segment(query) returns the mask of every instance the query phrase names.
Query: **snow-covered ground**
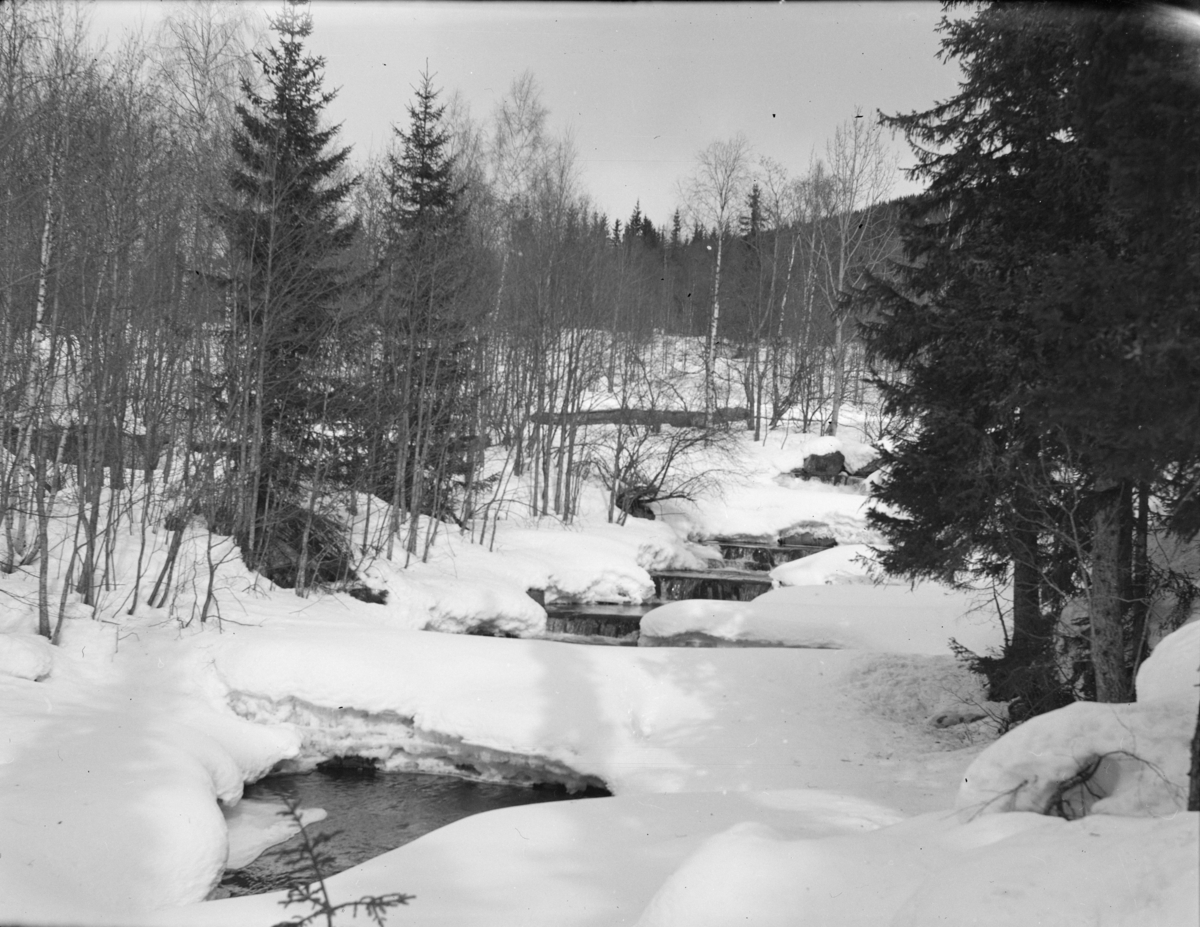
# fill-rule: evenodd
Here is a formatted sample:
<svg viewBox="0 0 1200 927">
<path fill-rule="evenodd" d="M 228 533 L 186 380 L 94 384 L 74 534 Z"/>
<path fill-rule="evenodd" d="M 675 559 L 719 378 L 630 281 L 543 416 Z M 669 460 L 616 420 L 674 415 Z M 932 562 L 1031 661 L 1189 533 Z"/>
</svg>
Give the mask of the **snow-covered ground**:
<svg viewBox="0 0 1200 927">
<path fill-rule="evenodd" d="M 778 588 L 750 603 L 675 603 L 645 618 L 646 636 L 789 646 L 591 648 L 535 639 L 546 615 L 525 590 L 596 601 L 644 601 L 651 569 L 696 565 L 692 541 L 723 533 L 770 537 L 820 526 L 845 544 L 873 541 L 863 523 L 864 493 L 784 476 L 832 440 L 795 436 L 740 446 L 741 476 L 661 522 L 604 525 L 598 498 L 573 528 L 516 520 L 500 524 L 493 551 L 452 537 L 439 542 L 429 563 L 405 571 L 380 559 L 367 571 L 370 584 L 389 589 L 388 605 L 368 605 L 341 595 L 297 596 L 256 581 L 233 556 L 220 566 L 219 620 L 200 627 L 186 603 L 124 615 L 120 588 L 97 610 L 74 605 L 58 649 L 35 637 L 31 575 L 5 576 L 0 603 L 0 923 L 268 925 L 305 912 L 281 908 L 282 894 L 202 902 L 228 862 L 241 862 L 283 834 L 267 808 L 239 804 L 242 785 L 276 767 L 306 768 L 325 755 L 375 756 L 386 767 L 609 787 L 614 797 L 507 809 L 463 820 L 328 880 L 335 902 L 388 891 L 416 895 L 390 922 L 445 925 L 964 924 L 1194 925 L 1200 918 L 1200 815 L 1183 812 L 1187 743 L 1199 703 L 1200 624 L 1193 622 L 1161 642 L 1139 676 L 1137 705 L 1075 705 L 994 737 L 999 713 L 945 647 L 951 636 L 977 651 L 1000 640 L 991 606 L 942 587 L 881 582 L 860 549 L 838 548 L 774 571 Z M 1093 795 L 1060 787 L 1094 762 Z M 527 635 L 514 640 L 446 633 L 473 627 Z M 1042 813 L 1055 803 L 1090 813 L 1072 822 Z"/>
</svg>

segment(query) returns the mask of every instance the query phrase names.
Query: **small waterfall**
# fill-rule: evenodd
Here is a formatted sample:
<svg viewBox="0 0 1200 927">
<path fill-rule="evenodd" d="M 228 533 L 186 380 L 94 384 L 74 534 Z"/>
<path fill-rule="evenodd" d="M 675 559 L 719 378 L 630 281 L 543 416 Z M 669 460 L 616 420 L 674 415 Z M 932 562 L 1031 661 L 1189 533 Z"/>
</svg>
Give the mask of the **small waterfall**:
<svg viewBox="0 0 1200 927">
<path fill-rule="evenodd" d="M 575 643 L 637 645 L 641 617 L 655 607 L 668 602 L 692 599 L 748 602 L 770 590 L 773 584 L 767 573 L 776 566 L 837 546 L 836 540 L 807 531 L 779 539 L 751 537 L 714 537 L 703 542 L 720 549 L 723 558 L 709 561 L 708 569 L 651 571 L 656 599 L 646 603 L 628 604 L 581 603 L 561 600 L 545 603 L 542 590 L 530 590 L 530 594 L 547 608 L 547 638 Z"/>
</svg>

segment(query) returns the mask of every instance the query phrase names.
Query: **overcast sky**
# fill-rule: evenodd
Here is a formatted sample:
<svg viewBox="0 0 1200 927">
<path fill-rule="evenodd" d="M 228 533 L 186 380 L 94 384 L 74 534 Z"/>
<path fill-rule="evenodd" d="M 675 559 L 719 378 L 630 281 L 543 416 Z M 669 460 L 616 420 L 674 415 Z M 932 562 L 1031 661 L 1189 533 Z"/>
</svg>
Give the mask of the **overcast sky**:
<svg viewBox="0 0 1200 927">
<path fill-rule="evenodd" d="M 601 211 L 625 219 L 639 198 L 645 215 L 664 225 L 678 203 L 677 184 L 688 173 L 695 153 L 711 142 L 743 131 L 755 149 L 802 173 L 814 149 L 819 153 L 839 122 L 852 118 L 856 105 L 869 113 L 923 109 L 955 93 L 959 68 L 937 62 L 939 5 L 933 2 L 903 3 L 693 4 L 355 2 L 329 0 L 313 3 L 312 51 L 326 59 L 326 86 L 341 88 L 329 112 L 358 156 L 383 147 L 394 122 L 403 122 L 412 87 L 426 62 L 446 96 L 457 88 L 477 119 L 487 119 L 515 77 L 528 68 L 538 80 L 552 131 L 573 131 L 583 187 Z M 115 43 L 117 31 L 142 22 L 151 30 L 170 3 L 109 1 L 95 4 L 92 27 Z M 893 143 L 903 165 L 911 162 L 903 141 Z M 274 13 L 281 3 L 247 4 Z M 898 176 L 896 193 L 914 189 Z"/>
</svg>

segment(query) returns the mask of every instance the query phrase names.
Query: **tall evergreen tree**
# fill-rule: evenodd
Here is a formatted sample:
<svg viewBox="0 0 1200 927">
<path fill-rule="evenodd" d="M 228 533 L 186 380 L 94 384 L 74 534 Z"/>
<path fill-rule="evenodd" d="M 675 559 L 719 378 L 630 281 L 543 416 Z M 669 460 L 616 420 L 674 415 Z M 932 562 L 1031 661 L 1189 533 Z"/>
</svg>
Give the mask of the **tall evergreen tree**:
<svg viewBox="0 0 1200 927">
<path fill-rule="evenodd" d="M 1020 392 L 1037 378 L 1039 366 L 1019 291 L 1032 261 L 1057 247 L 1082 213 L 1071 184 L 1061 184 L 1042 139 L 1053 139 L 1063 128 L 1060 75 L 1073 56 L 1067 25 L 1048 11 L 1037 15 L 1015 9 L 990 9 L 970 20 L 943 21 L 943 55 L 959 59 L 966 76 L 960 95 L 928 112 L 893 118 L 918 153 L 917 175 L 930 180 L 927 192 L 907 207 L 905 262 L 892 268 L 900 285 L 878 279 L 872 291 L 881 311 L 878 322 L 865 328 L 872 357 L 904 370 L 903 379 L 880 384 L 890 410 L 916 422 L 916 432 L 901 438 L 886 456 L 890 467 L 877 495 L 898 514 L 876 510 L 871 519 L 892 542 L 883 564 L 895 573 L 955 580 L 971 574 L 1001 578 L 1010 568 L 1014 586 L 1012 633 L 1005 656 L 1015 665 L 1044 667 L 1033 693 L 1024 678 L 1012 686 L 997 678 L 993 696 L 1006 700 L 1023 694 L 1032 712 L 1054 705 L 1050 622 L 1042 603 L 1043 556 L 1037 540 L 1043 522 L 1037 503 L 1045 438 L 1024 411 Z"/>
<path fill-rule="evenodd" d="M 401 508 L 409 513 L 408 551 L 417 551 L 419 514 L 448 514 L 451 497 L 451 478 L 462 469 L 458 451 L 470 426 L 470 322 L 465 301 L 472 261 L 467 233 L 463 189 L 456 180 L 454 159 L 449 150 L 450 136 L 431 76 L 426 70 L 408 108 L 408 130 L 394 128 L 400 149 L 388 156 L 384 174 L 389 203 L 385 234 L 387 239 L 380 323 L 384 343 L 382 380 L 391 411 L 387 429 L 392 438 L 385 481 L 394 511 L 393 538 L 398 531 Z"/>
<path fill-rule="evenodd" d="M 763 228 L 762 197 L 762 189 L 758 182 L 754 182 L 746 198 L 747 213 L 739 217 L 739 229 L 744 240 L 755 243 Z"/>
<path fill-rule="evenodd" d="M 641 236 L 643 219 L 640 207 L 640 199 L 635 204 L 634 210 L 626 224 L 624 232 L 624 236 L 625 240 L 631 240 Z"/>
<path fill-rule="evenodd" d="M 1178 67 L 1153 73 L 1146 45 L 1178 62 L 1144 11 L 1116 15 L 1047 5 L 989 4 L 969 19 L 943 20 L 943 56 L 960 60 L 965 76 L 959 95 L 929 111 L 887 119 L 906 134 L 919 157 L 914 174 L 929 181 L 927 192 L 907 206 L 906 259 L 866 291 L 881 315 L 867 330 L 872 356 L 904 371 L 902 379 L 880 384 L 891 410 L 915 417 L 917 431 L 901 437 L 888 456 L 892 468 L 878 495 L 894 509 L 872 517 L 893 543 L 884 561 L 891 570 L 912 575 L 1003 574 L 1010 563 L 1014 587 L 1013 629 L 1005 659 L 1014 687 L 1039 690 L 1040 707 L 1049 707 L 1052 613 L 1064 592 L 1088 590 L 1096 696 L 1109 701 L 1131 697 L 1131 677 L 1122 626 L 1140 592 L 1133 580 L 1138 557 L 1130 506 L 1135 485 L 1188 469 L 1196 454 L 1193 416 L 1154 408 L 1154 391 L 1167 385 L 1166 371 L 1195 370 L 1183 357 L 1197 348 L 1194 271 L 1184 286 L 1173 284 L 1169 255 L 1182 267 L 1194 266 L 1195 218 L 1139 209 L 1153 232 L 1136 241 L 1124 219 L 1137 196 L 1122 203 L 1120 163 L 1147 189 L 1150 174 L 1175 165 L 1179 194 L 1194 183 L 1197 146 L 1179 143 L 1194 136 L 1195 88 L 1187 100 Z M 1116 130 L 1111 113 L 1133 108 L 1157 113 L 1156 133 L 1134 137 Z M 1154 364 L 1135 359 L 1137 344 L 1153 346 Z M 1132 299 L 1131 286 L 1171 298 Z M 1171 326 L 1160 325 L 1165 304 Z"/>
<path fill-rule="evenodd" d="M 295 550 L 297 538 L 280 538 L 286 532 L 281 514 L 297 501 L 301 484 L 329 451 L 320 428 L 329 406 L 328 354 L 335 329 L 339 304 L 349 285 L 345 257 L 358 225 L 343 218 L 343 206 L 356 181 L 345 173 L 350 148 L 331 148 L 339 127 L 322 127 L 322 113 L 336 93 L 322 90 L 323 59 L 305 55 L 304 42 L 312 31 L 311 17 L 301 6 L 290 4 L 272 24 L 279 42 L 256 56 L 267 89 L 263 95 L 244 79 L 232 144 L 234 159 L 228 176 L 232 196 L 218 208 L 227 241 L 232 300 L 229 398 L 241 437 L 234 464 L 241 478 L 235 525 L 251 565 L 264 566 L 277 541 Z"/>
</svg>

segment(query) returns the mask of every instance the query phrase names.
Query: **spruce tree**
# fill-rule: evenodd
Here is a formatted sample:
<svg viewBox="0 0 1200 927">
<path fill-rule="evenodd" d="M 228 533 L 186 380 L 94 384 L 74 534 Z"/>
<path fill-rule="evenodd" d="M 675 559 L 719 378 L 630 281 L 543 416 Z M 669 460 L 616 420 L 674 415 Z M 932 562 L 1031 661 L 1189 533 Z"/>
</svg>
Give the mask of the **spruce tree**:
<svg viewBox="0 0 1200 927">
<path fill-rule="evenodd" d="M 422 514 L 449 515 L 453 478 L 470 467 L 461 450 L 471 426 L 471 347 L 468 291 L 472 257 L 467 235 L 463 189 L 456 181 L 454 160 L 449 151 L 450 136 L 430 73 L 425 72 L 408 108 L 408 130 L 394 128 L 400 149 L 388 156 L 384 174 L 389 203 L 385 234 L 387 239 L 380 321 L 386 367 L 379 373 L 387 395 L 394 402 L 383 494 L 394 503 L 393 537 L 398 531 L 401 508 L 408 511 L 408 550 L 416 552 L 418 516 Z"/>
<path fill-rule="evenodd" d="M 762 193 L 761 186 L 755 181 L 746 197 L 747 213 L 739 217 L 739 229 L 742 237 L 745 241 L 755 244 L 763 228 L 762 201 Z"/>
<path fill-rule="evenodd" d="M 635 204 L 634 210 L 626 224 L 624 232 L 624 240 L 629 241 L 642 235 L 642 227 L 643 219 L 640 207 L 640 199 Z"/>
<path fill-rule="evenodd" d="M 884 564 L 896 572 L 956 579 L 971 573 L 1010 574 L 1014 582 L 1013 630 L 1001 668 L 1011 686 L 996 695 L 1008 699 L 1024 686 L 1043 708 L 1054 680 L 1036 667 L 1050 667 L 1053 614 L 1065 594 L 1088 589 L 1096 696 L 1107 701 L 1131 697 L 1131 663 L 1123 625 L 1145 597 L 1144 575 L 1136 582 L 1139 558 L 1131 501 L 1171 474 L 1194 472 L 1197 456 L 1194 402 L 1172 411 L 1153 398 L 1175 394 L 1170 371 L 1195 382 L 1194 356 L 1200 344 L 1195 309 L 1195 89 L 1186 89 L 1178 51 L 1142 10 L 1118 14 L 1051 6 L 990 4 L 969 19 L 942 22 L 943 56 L 960 60 L 965 77 L 958 95 L 930 110 L 886 119 L 906 134 L 919 159 L 914 174 L 930 184 L 907 208 L 905 259 L 867 289 L 864 300 L 880 314 L 866 329 L 871 357 L 903 371 L 904 377 L 879 384 L 892 411 L 913 416 L 918 426 L 891 448 L 879 496 L 892 510 L 871 516 L 892 543 Z M 1173 176 L 1179 209 L 1154 211 L 1153 178 Z M 1156 123 L 1153 132 L 1122 132 L 1117 123 L 1137 114 Z"/>
<path fill-rule="evenodd" d="M 277 571 L 274 577 L 287 584 L 295 579 L 292 566 L 276 563 L 281 548 L 301 562 L 307 557 L 290 515 L 303 500 L 302 484 L 332 451 L 322 434 L 329 407 L 328 354 L 333 340 L 338 306 L 349 285 L 345 259 L 358 225 L 343 218 L 343 206 L 356 180 L 345 174 L 350 148 L 331 148 L 339 127 L 322 126 L 322 113 L 335 94 L 322 89 L 323 59 L 305 55 L 304 42 L 313 29 L 310 15 L 298 5 L 289 5 L 272 23 L 279 43 L 256 55 L 266 90 L 261 94 L 245 79 L 232 138 L 233 159 L 229 174 L 231 195 L 218 209 L 227 242 L 231 291 L 231 354 L 227 365 L 229 405 L 241 438 L 233 463 L 241 478 L 234 526 L 250 565 Z"/>
</svg>

